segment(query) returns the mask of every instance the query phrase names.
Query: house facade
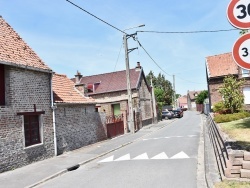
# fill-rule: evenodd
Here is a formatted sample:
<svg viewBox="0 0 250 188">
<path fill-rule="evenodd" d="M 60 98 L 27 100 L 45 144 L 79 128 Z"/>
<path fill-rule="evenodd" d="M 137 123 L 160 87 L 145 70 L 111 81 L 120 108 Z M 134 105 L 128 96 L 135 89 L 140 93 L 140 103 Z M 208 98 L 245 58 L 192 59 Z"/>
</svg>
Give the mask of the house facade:
<svg viewBox="0 0 250 188">
<path fill-rule="evenodd" d="M 66 75 L 58 74 L 53 74 L 53 89 L 54 101 L 56 105 L 55 112 L 55 118 L 57 145 L 57 155 L 69 151 L 74 150 L 93 143 L 103 140 L 107 138 L 107 133 L 105 121 L 105 115 L 102 111 L 101 113 L 95 111 L 96 101 L 92 98 L 86 97 L 81 94 L 74 86 L 74 82 L 69 79 Z"/>
<path fill-rule="evenodd" d="M 52 71 L 36 54 L 22 39 L 4 19 L 0 16 L 0 165 L 0 172 L 2 172 L 26 165 L 32 163 L 32 162 L 42 160 L 54 156 L 55 151 L 54 142 L 54 131 L 51 106 L 52 104 L 51 81 L 52 77 Z"/>
<path fill-rule="evenodd" d="M 245 79 L 245 83 L 243 87 L 242 86 L 242 91 L 244 95 L 244 106 L 246 110 L 250 110 L 250 75 L 249 70 L 247 70 L 243 69 L 236 64 L 233 58 L 231 53 L 223 53 L 225 54 L 221 54 L 207 57 L 206 60 L 207 81 L 208 85 L 209 98 L 211 105 L 212 109 L 213 105 L 220 101 L 222 101 L 222 98 L 219 92 L 219 88 L 223 85 L 223 79 L 228 75 L 232 75 L 236 77 L 237 79 L 241 79 L 243 78 Z"/>
<path fill-rule="evenodd" d="M 198 96 L 198 94 L 202 91 L 188 91 L 187 94 L 187 104 L 188 110 L 195 111 L 196 111 L 197 108 L 195 100 L 196 96 Z"/>
<path fill-rule="evenodd" d="M 72 79 L 75 83 L 77 87 L 83 94 L 85 90 L 85 95 L 89 96 L 93 98 L 97 101 L 97 106 L 96 104 L 97 111 L 104 112 L 106 113 L 107 117 L 117 115 L 123 114 L 128 115 L 128 100 L 127 91 L 126 70 L 102 74 L 98 75 L 88 76 L 85 77 L 78 73 L 74 79 Z M 143 126 L 152 123 L 152 115 L 153 117 L 152 104 L 151 89 L 146 80 L 146 78 L 142 68 L 138 62 L 137 67 L 133 69 L 130 69 L 130 73 L 132 96 L 132 102 L 134 114 L 135 129 L 139 129 Z M 124 126 L 125 132 L 126 132 L 128 128 Z"/>
<path fill-rule="evenodd" d="M 187 109 L 188 107 L 187 99 L 187 95 L 184 95 L 182 96 L 177 99 L 177 103 L 178 107 Z"/>
</svg>

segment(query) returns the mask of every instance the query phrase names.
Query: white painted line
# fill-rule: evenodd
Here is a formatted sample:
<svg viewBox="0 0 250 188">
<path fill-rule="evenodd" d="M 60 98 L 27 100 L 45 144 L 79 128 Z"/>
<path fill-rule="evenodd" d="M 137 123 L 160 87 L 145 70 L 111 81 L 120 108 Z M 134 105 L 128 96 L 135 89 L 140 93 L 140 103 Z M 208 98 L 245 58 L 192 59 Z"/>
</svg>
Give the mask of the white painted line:
<svg viewBox="0 0 250 188">
<path fill-rule="evenodd" d="M 165 152 L 163 152 L 151 158 L 152 159 L 168 159 L 168 157 Z"/>
<path fill-rule="evenodd" d="M 171 157 L 171 159 L 178 159 L 189 158 L 189 156 L 185 153 L 182 151 L 177 154 Z"/>
<path fill-rule="evenodd" d="M 184 137 L 182 136 L 175 136 L 178 138 Z"/>
<path fill-rule="evenodd" d="M 130 154 L 127 154 L 123 156 L 113 161 L 121 161 L 130 160 Z"/>
<path fill-rule="evenodd" d="M 97 163 L 109 162 L 113 161 L 114 155 L 111 156 L 100 161 Z"/>
<path fill-rule="evenodd" d="M 188 135 L 188 137 L 196 137 L 198 135 Z"/>
<path fill-rule="evenodd" d="M 149 159 L 147 153 L 144 153 L 134 158 L 133 160 L 142 160 Z"/>
</svg>

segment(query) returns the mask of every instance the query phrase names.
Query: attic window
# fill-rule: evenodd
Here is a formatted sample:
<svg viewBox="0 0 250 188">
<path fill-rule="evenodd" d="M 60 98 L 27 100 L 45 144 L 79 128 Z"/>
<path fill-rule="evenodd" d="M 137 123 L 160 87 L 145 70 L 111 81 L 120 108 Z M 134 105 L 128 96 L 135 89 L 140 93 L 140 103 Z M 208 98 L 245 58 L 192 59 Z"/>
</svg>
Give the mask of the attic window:
<svg viewBox="0 0 250 188">
<path fill-rule="evenodd" d="M 93 84 L 88 84 L 87 86 L 88 92 L 93 92 Z"/>
</svg>

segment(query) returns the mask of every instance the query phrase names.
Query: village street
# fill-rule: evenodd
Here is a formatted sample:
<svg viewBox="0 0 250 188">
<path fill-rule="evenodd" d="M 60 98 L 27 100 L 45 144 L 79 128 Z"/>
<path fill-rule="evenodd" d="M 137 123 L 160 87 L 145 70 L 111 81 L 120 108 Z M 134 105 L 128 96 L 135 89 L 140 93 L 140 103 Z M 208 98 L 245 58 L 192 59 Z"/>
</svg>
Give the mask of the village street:
<svg viewBox="0 0 250 188">
<path fill-rule="evenodd" d="M 51 180 L 39 185 L 38 187 L 107 187 L 179 187 L 188 187 L 192 188 L 197 186 L 197 173 L 198 158 L 198 150 L 201 131 L 201 126 L 202 122 L 201 115 L 197 112 L 192 112 L 186 111 L 182 119 L 176 119 L 171 123 L 156 131 L 130 144 L 82 166 L 75 170 L 64 174 Z M 199 187 L 205 186 L 205 178 L 202 186 L 201 183 Z M 165 120 L 166 122 L 172 120 Z"/>
</svg>

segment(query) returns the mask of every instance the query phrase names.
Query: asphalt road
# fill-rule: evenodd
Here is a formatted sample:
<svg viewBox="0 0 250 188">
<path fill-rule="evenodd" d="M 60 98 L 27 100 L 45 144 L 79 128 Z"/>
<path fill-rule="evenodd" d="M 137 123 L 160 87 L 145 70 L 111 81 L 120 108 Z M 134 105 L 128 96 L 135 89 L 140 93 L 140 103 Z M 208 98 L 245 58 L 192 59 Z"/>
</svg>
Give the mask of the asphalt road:
<svg viewBox="0 0 250 188">
<path fill-rule="evenodd" d="M 129 145 L 78 168 L 78 169 L 67 173 L 38 186 L 39 187 L 51 187 L 56 188 L 71 187 L 104 188 L 124 188 L 128 187 L 145 188 L 162 188 L 193 188 L 197 187 L 197 163 L 199 142 L 201 127 L 201 116 L 196 112 L 187 112 L 184 113 L 184 117 L 177 120 L 163 128 Z"/>
</svg>

